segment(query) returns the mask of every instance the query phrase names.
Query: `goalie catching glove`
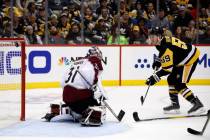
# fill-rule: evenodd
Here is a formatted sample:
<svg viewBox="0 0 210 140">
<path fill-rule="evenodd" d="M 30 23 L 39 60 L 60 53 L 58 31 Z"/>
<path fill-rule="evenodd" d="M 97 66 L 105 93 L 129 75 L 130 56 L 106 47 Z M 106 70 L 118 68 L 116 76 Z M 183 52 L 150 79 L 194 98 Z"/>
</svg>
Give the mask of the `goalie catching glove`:
<svg viewBox="0 0 210 140">
<path fill-rule="evenodd" d="M 156 73 L 154 74 L 147 79 L 146 82 L 147 85 L 153 85 L 160 81 L 161 79 Z"/>
</svg>

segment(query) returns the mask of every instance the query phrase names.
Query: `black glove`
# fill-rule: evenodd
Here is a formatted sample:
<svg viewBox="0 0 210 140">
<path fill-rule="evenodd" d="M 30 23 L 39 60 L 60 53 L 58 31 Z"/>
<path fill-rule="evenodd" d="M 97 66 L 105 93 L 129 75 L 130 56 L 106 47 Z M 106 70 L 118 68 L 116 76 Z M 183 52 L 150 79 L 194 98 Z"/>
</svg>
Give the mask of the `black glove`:
<svg viewBox="0 0 210 140">
<path fill-rule="evenodd" d="M 153 74 L 153 75 L 149 77 L 146 81 L 146 84 L 149 85 L 153 85 L 160 81 L 161 79 L 157 74 Z"/>
<path fill-rule="evenodd" d="M 154 70 L 158 70 L 161 66 L 161 59 L 157 57 L 156 56 L 152 65 L 152 67 Z"/>
</svg>

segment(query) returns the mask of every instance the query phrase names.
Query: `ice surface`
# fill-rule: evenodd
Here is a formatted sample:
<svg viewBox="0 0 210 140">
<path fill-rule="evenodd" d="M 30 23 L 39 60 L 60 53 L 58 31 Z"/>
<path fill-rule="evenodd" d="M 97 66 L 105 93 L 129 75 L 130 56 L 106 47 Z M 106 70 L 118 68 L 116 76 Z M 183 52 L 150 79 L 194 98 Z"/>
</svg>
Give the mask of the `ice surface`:
<svg viewBox="0 0 210 140">
<path fill-rule="evenodd" d="M 109 96 L 109 100 L 107 101 L 117 114 L 122 108 L 126 113 L 121 123 L 117 122 L 116 118 L 107 110 L 107 120 L 103 126 L 99 127 L 81 127 L 80 125 L 69 120 L 49 123 L 39 119 L 49 112 L 49 105 L 52 103 L 60 103 L 62 98 L 61 95 L 61 89 L 43 89 L 27 90 L 27 94 L 26 98 L 27 102 L 26 107 L 26 122 L 19 122 L 14 124 L 8 123 L 9 125 L 4 124 L 4 126 L 0 127 L 0 140 L 31 140 L 40 140 L 38 139 L 47 140 L 51 139 L 68 140 L 81 140 L 85 139 L 98 140 L 112 140 L 116 139 L 123 140 L 154 140 L 158 139 L 163 140 L 179 140 L 177 139 L 186 140 L 210 140 L 210 123 L 207 127 L 203 136 L 196 136 L 192 135 L 187 132 L 188 127 L 201 131 L 202 128 L 206 120 L 207 117 L 174 119 L 170 120 L 161 120 L 145 122 L 140 122 L 136 123 L 132 117 L 132 113 L 137 110 L 141 119 L 156 117 L 173 116 L 163 114 L 162 108 L 170 103 L 168 93 L 168 86 L 156 86 L 150 87 L 148 94 L 143 106 L 141 106 L 140 97 L 145 94 L 147 87 L 145 86 L 123 86 L 121 87 L 106 87 L 106 90 Z M 210 109 L 210 95 L 209 86 L 188 86 L 202 102 L 205 106 L 206 110 Z M 187 115 L 187 110 L 192 106 L 180 95 L 181 115 Z M 2 106 L 2 101 L 0 104 Z"/>
</svg>

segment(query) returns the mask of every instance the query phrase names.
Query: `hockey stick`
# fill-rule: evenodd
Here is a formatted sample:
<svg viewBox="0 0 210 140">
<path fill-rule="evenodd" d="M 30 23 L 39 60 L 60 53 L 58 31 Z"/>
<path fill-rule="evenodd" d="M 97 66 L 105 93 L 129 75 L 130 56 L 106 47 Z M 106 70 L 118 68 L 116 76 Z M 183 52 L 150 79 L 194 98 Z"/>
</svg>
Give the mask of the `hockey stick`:
<svg viewBox="0 0 210 140">
<path fill-rule="evenodd" d="M 141 96 L 140 98 L 142 106 L 147 96 L 149 89 L 151 85 L 150 82 L 147 89 L 147 90 L 145 94 L 145 96 Z M 153 75 L 156 71 L 156 67 L 153 73 Z"/>
<path fill-rule="evenodd" d="M 147 94 L 151 85 L 149 83 L 145 96 L 143 97 L 142 95 L 140 99 L 141 101 L 142 106 L 147 96 Z"/>
<path fill-rule="evenodd" d="M 175 119 L 184 118 L 199 117 L 208 116 L 205 114 L 197 115 L 193 115 L 179 116 L 164 117 L 155 118 L 145 119 L 140 119 L 137 112 L 133 112 L 133 117 L 136 122 L 151 121 L 158 120 L 162 120 Z"/>
<path fill-rule="evenodd" d="M 210 117 L 210 110 L 208 110 L 207 117 L 207 119 L 202 129 L 202 131 L 198 131 L 191 128 L 187 128 L 187 131 L 192 134 L 197 135 L 203 135 L 204 132 L 209 121 Z"/>
<path fill-rule="evenodd" d="M 104 102 L 103 100 L 103 102 L 105 105 L 115 117 L 119 122 L 121 121 L 125 114 L 126 113 L 122 110 L 121 109 L 118 115 L 115 114 L 115 113 L 112 109 L 105 100 Z"/>
<path fill-rule="evenodd" d="M 113 117 L 114 115 L 116 119 L 120 122 L 124 116 L 125 115 L 125 111 L 122 110 L 122 108 L 117 116 L 116 114 L 113 110 L 105 100 L 102 101 L 104 104 L 110 111 L 113 115 Z M 77 71 L 86 83 L 91 87 L 91 83 L 90 85 L 89 81 L 87 81 L 87 79 L 80 73 L 81 72 L 77 70 Z"/>
</svg>

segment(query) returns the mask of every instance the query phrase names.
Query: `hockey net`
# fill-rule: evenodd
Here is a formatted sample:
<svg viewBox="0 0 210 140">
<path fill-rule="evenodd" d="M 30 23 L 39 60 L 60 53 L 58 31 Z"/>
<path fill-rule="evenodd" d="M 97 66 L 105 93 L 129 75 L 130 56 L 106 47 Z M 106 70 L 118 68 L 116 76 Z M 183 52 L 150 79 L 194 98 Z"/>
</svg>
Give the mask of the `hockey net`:
<svg viewBox="0 0 210 140">
<path fill-rule="evenodd" d="M 10 122 L 14 122 L 19 120 L 24 121 L 25 119 L 25 67 L 26 69 L 25 62 L 25 46 L 24 39 L 18 38 L 0 38 L 0 109 L 0 126 L 4 126 Z"/>
</svg>

